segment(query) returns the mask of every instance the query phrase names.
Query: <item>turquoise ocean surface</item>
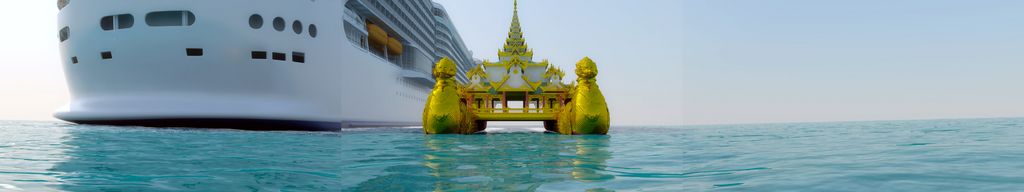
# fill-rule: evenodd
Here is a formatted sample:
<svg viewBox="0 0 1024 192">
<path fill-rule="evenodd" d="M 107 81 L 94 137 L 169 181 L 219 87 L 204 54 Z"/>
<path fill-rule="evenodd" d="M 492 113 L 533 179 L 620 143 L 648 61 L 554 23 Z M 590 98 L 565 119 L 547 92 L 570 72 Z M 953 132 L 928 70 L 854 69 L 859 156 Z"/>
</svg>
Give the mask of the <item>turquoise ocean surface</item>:
<svg viewBox="0 0 1024 192">
<path fill-rule="evenodd" d="M 413 128 L 346 129 L 338 132 L 268 132 L 210 129 L 167 129 L 76 125 L 67 123 L 14 121 L 0 122 L 0 191 L 429 191 L 842 191 L 1024 191 L 1024 119 L 975 119 L 971 120 L 943 120 L 647 127 L 614 127 L 608 136 L 568 136 L 510 129 L 482 135 L 425 135 Z"/>
</svg>

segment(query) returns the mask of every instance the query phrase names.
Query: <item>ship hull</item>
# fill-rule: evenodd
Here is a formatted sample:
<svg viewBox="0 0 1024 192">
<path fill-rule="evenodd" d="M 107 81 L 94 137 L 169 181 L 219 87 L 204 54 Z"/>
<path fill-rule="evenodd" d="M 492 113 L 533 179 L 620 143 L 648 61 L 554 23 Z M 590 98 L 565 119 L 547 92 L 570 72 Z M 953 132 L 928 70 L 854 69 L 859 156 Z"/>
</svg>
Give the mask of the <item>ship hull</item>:
<svg viewBox="0 0 1024 192">
<path fill-rule="evenodd" d="M 402 78 L 403 67 L 371 53 L 346 39 L 341 20 L 344 1 L 261 1 L 239 0 L 207 1 L 142 1 L 96 0 L 73 2 L 61 10 L 58 24 L 71 29 L 70 38 L 60 44 L 62 61 L 71 96 L 69 104 L 54 114 L 56 118 L 76 123 L 168 127 L 204 127 L 267 130 L 292 129 L 315 130 L 334 130 L 346 127 L 419 126 L 424 101 L 429 91 L 429 86 Z M 194 23 L 188 26 L 149 26 L 147 15 L 153 12 L 187 10 L 195 15 Z M 103 30 L 99 18 L 120 14 L 134 15 L 134 26 L 125 29 Z M 260 29 L 249 26 L 250 16 L 259 14 L 264 23 Z M 275 30 L 272 22 L 277 16 L 286 20 L 286 30 Z M 266 52 L 266 59 L 254 59 L 253 52 Z M 202 49 L 202 55 L 189 54 L 188 49 Z M 284 60 L 275 60 L 273 52 L 285 54 Z M 318 30 L 315 38 L 308 32 L 313 24 Z M 293 32 L 293 23 L 297 21 L 302 32 Z M 302 56 L 301 62 L 295 59 L 298 54 Z"/>
</svg>

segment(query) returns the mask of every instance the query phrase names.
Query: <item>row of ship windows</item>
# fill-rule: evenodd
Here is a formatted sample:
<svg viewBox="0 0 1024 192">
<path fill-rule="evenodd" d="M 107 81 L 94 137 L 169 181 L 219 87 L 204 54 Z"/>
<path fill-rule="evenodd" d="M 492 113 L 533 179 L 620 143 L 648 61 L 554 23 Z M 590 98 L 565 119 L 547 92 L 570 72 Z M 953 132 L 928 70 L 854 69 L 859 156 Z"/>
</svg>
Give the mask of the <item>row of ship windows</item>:
<svg viewBox="0 0 1024 192">
<path fill-rule="evenodd" d="M 258 14 L 252 14 L 249 19 L 249 24 L 251 28 L 255 29 L 259 29 L 263 27 L 264 21 L 262 16 Z M 275 17 L 273 20 L 273 29 L 280 32 L 285 30 L 285 20 L 281 17 Z M 300 20 L 296 20 L 292 22 L 292 29 L 295 34 L 302 34 L 305 27 Z M 308 33 L 311 37 L 316 38 L 318 34 L 317 26 L 311 23 L 308 27 Z"/>
<path fill-rule="evenodd" d="M 150 26 L 154 27 L 175 26 L 192 26 L 196 21 L 196 15 L 189 11 L 159 11 L 146 14 L 146 23 Z M 105 31 L 109 31 L 117 29 L 127 29 L 133 27 L 135 22 L 134 16 L 130 14 L 119 14 L 102 17 L 100 20 L 101 29 Z M 66 26 L 60 29 L 59 34 L 60 43 L 70 39 L 70 28 Z"/>
<path fill-rule="evenodd" d="M 301 52 L 292 52 L 292 61 L 294 62 L 301 63 L 305 63 L 305 53 Z M 268 52 L 264 51 L 252 51 L 251 54 L 251 58 L 254 59 L 268 59 Z M 271 52 L 271 56 L 270 59 L 281 61 L 286 61 L 287 57 L 286 53 L 278 52 Z"/>
<path fill-rule="evenodd" d="M 196 18 L 195 14 L 189 11 L 159 11 L 146 14 L 146 23 L 150 26 L 156 27 L 171 26 L 191 26 L 196 22 Z M 102 30 L 107 31 L 118 29 L 127 29 L 133 27 L 135 20 L 133 15 L 129 14 L 120 14 L 116 15 L 112 15 L 101 18 L 100 23 Z M 263 24 L 263 17 L 258 14 L 253 14 L 249 19 L 250 26 L 254 29 L 262 28 Z M 284 19 L 280 17 L 276 17 L 273 21 L 274 29 L 278 31 L 284 31 L 285 27 L 285 23 Z M 63 27 L 59 32 L 60 43 L 66 41 L 70 36 L 70 27 Z M 301 34 L 305 28 L 301 21 L 295 20 L 292 24 L 293 31 L 297 34 Z M 318 30 L 315 24 L 309 24 L 307 32 L 311 37 L 316 38 L 318 34 Z"/>
<path fill-rule="evenodd" d="M 186 56 L 203 56 L 205 51 L 201 48 L 185 48 Z M 305 52 L 292 52 L 292 61 L 299 63 L 305 63 Z M 252 51 L 251 55 L 252 59 L 267 59 L 267 51 Z M 286 61 L 287 57 L 286 53 L 276 52 L 271 52 L 271 59 L 281 61 Z M 108 60 L 113 58 L 113 55 L 111 51 L 105 51 L 100 53 L 100 58 L 104 60 Z M 75 57 L 71 57 L 71 64 L 79 64 L 78 56 L 73 56 Z"/>
<path fill-rule="evenodd" d="M 176 26 L 192 26 L 196 21 L 196 17 L 191 11 L 159 11 L 157 12 L 153 12 L 146 14 L 146 24 L 153 27 Z M 103 17 L 100 21 L 101 28 L 105 31 L 115 30 L 115 25 L 117 29 L 126 29 L 134 26 L 134 16 L 130 14 L 120 14 L 118 15 L 114 15 Z"/>
</svg>

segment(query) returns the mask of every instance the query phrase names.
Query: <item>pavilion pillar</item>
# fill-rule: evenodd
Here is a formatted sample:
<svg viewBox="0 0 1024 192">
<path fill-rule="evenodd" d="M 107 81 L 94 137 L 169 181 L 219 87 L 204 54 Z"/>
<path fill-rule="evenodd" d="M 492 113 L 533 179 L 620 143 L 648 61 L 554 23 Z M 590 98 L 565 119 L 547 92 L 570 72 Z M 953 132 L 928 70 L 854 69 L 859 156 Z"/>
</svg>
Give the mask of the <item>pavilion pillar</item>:
<svg viewBox="0 0 1024 192">
<path fill-rule="evenodd" d="M 507 92 L 502 92 L 502 97 L 501 101 L 503 106 L 502 107 L 502 111 L 506 113 L 508 112 L 508 107 Z"/>
<path fill-rule="evenodd" d="M 545 107 L 547 107 L 546 100 L 547 96 L 543 96 L 539 99 L 538 100 L 538 106 L 540 106 L 540 111 L 543 112 L 545 111 Z"/>
<path fill-rule="evenodd" d="M 538 96 L 537 99 L 538 100 L 536 104 L 537 112 L 539 113 L 543 112 L 544 107 L 543 102 L 543 100 L 544 96 L 542 95 L 540 96 Z"/>
<path fill-rule="evenodd" d="M 523 111 L 524 113 L 528 113 L 529 109 L 529 105 L 530 97 L 528 90 L 524 95 L 523 107 Z"/>
<path fill-rule="evenodd" d="M 466 100 L 467 109 L 475 109 L 474 105 L 476 105 L 476 100 L 475 102 L 474 95 L 472 94 L 468 94 L 468 100 Z"/>
</svg>

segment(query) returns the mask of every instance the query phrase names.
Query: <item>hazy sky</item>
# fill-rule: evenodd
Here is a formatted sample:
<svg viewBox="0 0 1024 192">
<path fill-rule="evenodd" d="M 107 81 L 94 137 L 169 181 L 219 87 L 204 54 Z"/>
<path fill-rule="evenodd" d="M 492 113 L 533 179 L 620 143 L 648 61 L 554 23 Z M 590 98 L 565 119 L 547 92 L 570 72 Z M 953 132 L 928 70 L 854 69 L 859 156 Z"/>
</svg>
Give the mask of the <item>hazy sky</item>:
<svg viewBox="0 0 1024 192">
<path fill-rule="evenodd" d="M 535 50 L 535 60 L 547 59 L 569 72 L 580 58 L 588 55 L 597 62 L 600 70 L 598 81 L 609 103 L 614 124 L 691 124 L 869 120 L 1024 116 L 1024 23 L 1024 1 L 946 1 L 924 0 L 888 1 L 742 0 L 654 0 L 632 1 L 590 0 L 521 0 L 520 17 L 528 44 Z M 65 103 L 68 97 L 57 50 L 56 1 L 4 1 L 0 6 L 0 23 L 7 26 L 0 33 L 0 119 L 27 120 L 52 120 L 51 112 Z M 446 7 L 463 39 L 476 58 L 496 60 L 496 53 L 503 43 L 511 15 L 512 1 L 468 0 L 436 0 Z"/>
</svg>

